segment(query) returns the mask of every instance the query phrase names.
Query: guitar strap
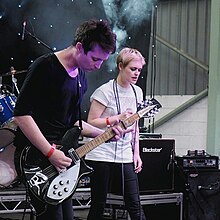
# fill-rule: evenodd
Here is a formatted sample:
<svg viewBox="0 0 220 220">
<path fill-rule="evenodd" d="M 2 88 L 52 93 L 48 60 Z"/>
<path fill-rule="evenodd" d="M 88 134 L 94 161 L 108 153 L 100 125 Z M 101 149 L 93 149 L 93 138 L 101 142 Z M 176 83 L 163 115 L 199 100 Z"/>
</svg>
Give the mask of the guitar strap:
<svg viewBox="0 0 220 220">
<path fill-rule="evenodd" d="M 113 84 L 113 90 L 116 102 L 116 106 L 117 108 L 118 114 L 121 114 L 121 110 L 119 96 L 117 85 L 117 79 L 114 79 Z M 136 105 L 136 113 L 138 110 L 138 103 L 137 94 L 135 89 L 133 85 L 131 84 L 130 84 L 134 93 L 135 97 Z M 133 148 L 134 148 L 134 145 L 136 141 L 136 135 L 135 136 L 133 142 L 131 143 Z M 137 126 L 135 126 L 135 132 L 134 130 L 135 134 L 136 134 L 137 130 Z M 136 123 L 138 123 L 137 121 Z M 116 143 L 117 145 L 117 142 Z"/>
<path fill-rule="evenodd" d="M 79 126 L 80 130 L 83 130 L 82 123 L 81 108 L 81 104 L 82 98 L 81 87 L 83 86 L 81 86 L 79 74 L 77 76 L 77 93 L 79 94 L 77 94 L 79 102 L 79 106 L 78 104 L 79 108 Z"/>
<path fill-rule="evenodd" d="M 130 84 L 134 92 L 136 100 L 136 113 L 138 110 L 138 105 L 137 94 L 135 89 L 133 85 L 131 84 Z M 131 142 L 133 149 L 136 142 L 136 139 L 137 125 L 138 122 L 136 120 L 135 124 L 136 122 L 135 131 L 134 130 L 135 135 L 133 141 L 134 142 Z"/>
<path fill-rule="evenodd" d="M 120 102 L 119 97 L 117 85 L 117 79 L 114 79 L 113 84 L 113 90 L 116 102 L 116 106 L 117 108 L 118 114 L 121 114 Z M 131 84 L 130 84 L 133 90 L 135 96 L 136 106 L 136 113 L 137 111 L 138 105 L 137 94 L 135 89 L 133 85 Z"/>
<path fill-rule="evenodd" d="M 137 111 L 138 105 L 137 94 L 135 89 L 133 85 L 131 84 L 130 84 L 133 90 L 135 95 L 136 105 L 136 113 Z"/>
</svg>

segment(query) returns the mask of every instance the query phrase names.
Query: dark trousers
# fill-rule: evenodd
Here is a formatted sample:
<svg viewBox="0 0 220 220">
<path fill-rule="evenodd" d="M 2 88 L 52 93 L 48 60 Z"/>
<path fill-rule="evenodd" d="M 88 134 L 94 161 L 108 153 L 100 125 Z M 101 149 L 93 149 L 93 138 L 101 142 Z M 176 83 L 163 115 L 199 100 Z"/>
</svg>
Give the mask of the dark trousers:
<svg viewBox="0 0 220 220">
<path fill-rule="evenodd" d="M 74 220 L 73 215 L 72 198 L 70 198 L 59 204 L 55 206 L 53 205 L 48 205 L 46 211 L 46 212 L 41 215 L 36 217 L 36 220 L 70 220 Z"/>
<path fill-rule="evenodd" d="M 133 163 L 128 163 L 124 164 L 104 162 L 91 161 L 87 160 L 87 164 L 92 167 L 93 167 L 94 171 L 90 178 L 91 178 L 91 205 L 87 220 L 101 220 L 102 216 L 105 206 L 107 195 L 108 192 L 112 192 L 123 195 L 124 199 L 125 208 L 126 208 L 130 216 L 131 220 L 146 220 L 143 210 L 140 203 L 139 188 L 137 175 L 134 171 Z"/>
</svg>

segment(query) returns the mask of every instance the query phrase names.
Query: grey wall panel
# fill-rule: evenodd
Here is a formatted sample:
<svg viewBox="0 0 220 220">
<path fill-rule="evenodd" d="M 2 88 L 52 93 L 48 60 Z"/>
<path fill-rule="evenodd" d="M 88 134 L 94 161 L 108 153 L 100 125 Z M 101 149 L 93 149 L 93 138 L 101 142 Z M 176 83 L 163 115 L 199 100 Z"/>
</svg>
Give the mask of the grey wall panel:
<svg viewBox="0 0 220 220">
<path fill-rule="evenodd" d="M 156 39 L 156 58 L 154 62 L 149 62 L 147 89 L 146 94 L 149 94 L 149 88 L 152 88 L 152 78 L 155 78 L 155 95 L 193 95 L 198 93 L 207 88 L 208 80 L 209 43 L 210 29 L 210 8 L 211 0 L 173 0 L 171 1 L 163 1 L 158 3 L 157 8 L 155 8 L 156 18 L 156 30 L 156 36 L 163 41 Z M 198 67 L 198 63 L 202 65 Z M 207 69 L 203 69 L 205 65 Z"/>
</svg>

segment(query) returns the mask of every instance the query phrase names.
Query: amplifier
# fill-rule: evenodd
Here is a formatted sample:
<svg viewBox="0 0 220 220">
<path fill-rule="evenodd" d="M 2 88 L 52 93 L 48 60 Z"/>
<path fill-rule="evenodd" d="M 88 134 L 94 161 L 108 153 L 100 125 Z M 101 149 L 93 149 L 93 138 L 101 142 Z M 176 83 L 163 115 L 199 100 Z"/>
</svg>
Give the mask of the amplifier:
<svg viewBox="0 0 220 220">
<path fill-rule="evenodd" d="M 177 164 L 183 168 L 184 169 L 194 169 L 192 168 L 201 169 L 218 169 L 218 163 L 219 157 L 217 156 L 207 156 L 203 155 L 205 156 L 181 156 L 183 157 L 176 156 L 175 158 L 177 162 Z"/>
<path fill-rule="evenodd" d="M 140 155 L 143 161 L 143 165 L 142 172 L 138 173 L 140 192 L 142 194 L 147 193 L 161 192 L 174 191 L 174 163 L 172 163 L 172 158 L 174 158 L 175 146 L 175 139 L 149 138 L 148 139 L 140 140 Z"/>
</svg>

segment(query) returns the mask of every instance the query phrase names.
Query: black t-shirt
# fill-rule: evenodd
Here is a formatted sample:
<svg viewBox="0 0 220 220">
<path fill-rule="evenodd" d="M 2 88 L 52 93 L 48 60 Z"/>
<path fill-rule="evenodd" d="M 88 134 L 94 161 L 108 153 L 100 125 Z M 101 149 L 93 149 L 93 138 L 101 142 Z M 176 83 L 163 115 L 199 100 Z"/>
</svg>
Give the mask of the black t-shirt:
<svg viewBox="0 0 220 220">
<path fill-rule="evenodd" d="M 48 54 L 38 58 L 29 68 L 27 76 L 24 82 L 17 100 L 14 112 L 14 116 L 31 115 L 39 127 L 44 136 L 49 140 L 60 140 L 67 130 L 72 127 L 75 122 L 79 119 L 79 106 L 82 100 L 83 95 L 87 89 L 87 82 L 84 71 L 80 70 L 78 76 L 74 78 L 70 77 L 62 65 L 54 54 Z M 26 139 L 19 128 L 16 133 L 15 141 L 15 145 L 19 146 Z"/>
</svg>

